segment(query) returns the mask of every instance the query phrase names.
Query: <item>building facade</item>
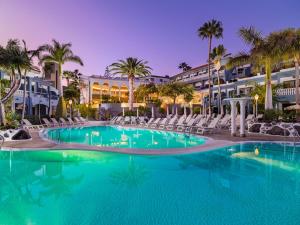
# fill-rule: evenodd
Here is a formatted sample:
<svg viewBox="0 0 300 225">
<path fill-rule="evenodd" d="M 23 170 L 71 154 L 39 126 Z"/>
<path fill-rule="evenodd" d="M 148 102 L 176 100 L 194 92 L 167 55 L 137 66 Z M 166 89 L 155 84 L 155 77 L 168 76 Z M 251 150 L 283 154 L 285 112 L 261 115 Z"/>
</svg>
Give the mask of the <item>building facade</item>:
<svg viewBox="0 0 300 225">
<path fill-rule="evenodd" d="M 81 93 L 80 102 L 83 104 L 91 104 L 94 108 L 98 108 L 100 103 L 108 96 L 114 99 L 119 102 L 127 102 L 128 100 L 129 84 L 128 79 L 120 77 L 112 77 L 98 76 L 95 75 L 91 76 L 82 76 L 81 79 L 82 83 L 84 84 Z M 134 89 L 138 87 L 139 85 L 144 84 L 151 83 L 160 84 L 164 83 L 169 82 L 170 78 L 167 76 L 160 76 L 153 75 L 145 77 L 136 78 L 134 84 Z"/>
<path fill-rule="evenodd" d="M 54 86 L 53 82 L 50 80 L 46 80 L 41 74 L 29 73 L 26 79 L 26 92 L 25 97 L 26 115 L 30 116 L 37 115 L 35 116 L 42 115 L 40 116 L 47 115 L 52 115 L 55 111 L 58 101 L 59 96 L 58 95 L 58 90 Z M 21 86 L 14 94 L 12 100 L 12 111 L 21 114 L 23 107 L 24 82 L 24 78 L 22 78 Z M 3 72 L 1 72 L 1 79 L 9 80 L 9 76 Z M 6 88 L 5 91 L 8 92 L 9 88 Z"/>
<path fill-rule="evenodd" d="M 226 70 L 225 67 L 226 59 L 223 59 L 221 69 L 217 71 L 213 64 L 211 67 L 211 78 L 212 100 L 212 105 L 217 107 L 217 101 L 219 89 L 218 80 L 218 73 L 220 78 L 220 87 L 222 99 L 239 96 L 241 97 L 249 95 L 255 84 L 264 85 L 265 83 L 265 74 L 254 74 L 251 70 L 251 65 L 246 65 L 230 70 Z M 209 91 L 208 87 L 209 83 L 208 70 L 208 65 L 206 64 L 178 74 L 174 75 L 171 79 L 176 81 L 183 82 L 193 85 L 196 91 L 196 97 L 195 99 L 198 104 L 204 105 L 208 105 L 208 97 Z M 272 73 L 272 84 L 275 85 L 280 84 L 282 87 L 276 90 L 276 107 L 280 109 L 295 103 L 295 68 L 291 67 L 291 68 L 282 69 Z M 224 100 L 223 104 L 227 104 Z"/>
</svg>

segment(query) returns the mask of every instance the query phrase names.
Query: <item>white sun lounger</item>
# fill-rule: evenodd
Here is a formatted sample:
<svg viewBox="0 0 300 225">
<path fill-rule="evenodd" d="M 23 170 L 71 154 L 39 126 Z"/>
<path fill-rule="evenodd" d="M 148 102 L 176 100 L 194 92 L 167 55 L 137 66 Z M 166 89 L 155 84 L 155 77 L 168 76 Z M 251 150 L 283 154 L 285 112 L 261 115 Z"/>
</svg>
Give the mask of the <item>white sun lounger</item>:
<svg viewBox="0 0 300 225">
<path fill-rule="evenodd" d="M 150 126 L 150 125 L 154 120 L 154 118 L 150 118 L 148 122 L 144 124 L 145 129 L 146 128 Z M 143 127 L 143 124 L 142 125 Z"/>
<path fill-rule="evenodd" d="M 205 126 L 197 128 L 196 133 L 199 134 L 204 134 L 206 132 L 210 132 L 218 127 L 217 126 L 217 125 L 221 118 L 221 115 L 218 115 L 218 116 L 211 120 L 211 121 L 206 128 Z"/>
<path fill-rule="evenodd" d="M 153 121 L 154 122 L 150 124 L 150 128 L 156 128 L 157 125 L 161 119 L 162 118 L 157 118 L 157 119 Z"/>
<path fill-rule="evenodd" d="M 185 130 L 186 127 L 189 127 L 193 125 L 195 121 L 196 120 L 191 118 L 187 124 L 185 125 L 183 125 L 177 126 L 177 131 L 181 132 Z"/>
<path fill-rule="evenodd" d="M 174 124 L 169 124 L 166 126 L 166 130 L 173 130 L 175 127 L 183 125 L 184 121 L 186 117 L 183 115 L 178 119 L 178 120 L 176 124 L 175 125 L 175 121 Z"/>
<path fill-rule="evenodd" d="M 52 122 L 55 126 L 60 126 L 61 124 L 55 119 L 57 118 L 50 118 Z"/>
<path fill-rule="evenodd" d="M 42 125 L 35 125 L 31 124 L 31 122 L 30 121 L 26 119 L 22 119 L 23 125 L 24 123 L 24 128 L 31 129 L 41 129 L 45 127 Z"/>
<path fill-rule="evenodd" d="M 169 118 L 165 117 L 167 118 L 164 118 L 160 121 L 158 129 L 159 128 L 160 129 L 164 129 L 164 128 L 167 123 Z"/>
</svg>

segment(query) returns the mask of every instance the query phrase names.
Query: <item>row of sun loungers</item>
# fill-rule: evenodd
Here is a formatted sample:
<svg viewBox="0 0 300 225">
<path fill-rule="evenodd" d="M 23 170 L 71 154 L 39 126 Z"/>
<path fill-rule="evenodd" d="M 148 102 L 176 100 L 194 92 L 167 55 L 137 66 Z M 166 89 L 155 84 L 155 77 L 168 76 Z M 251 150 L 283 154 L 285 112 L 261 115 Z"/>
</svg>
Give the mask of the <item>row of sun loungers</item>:
<svg viewBox="0 0 300 225">
<path fill-rule="evenodd" d="M 72 118 L 68 117 L 67 120 L 65 118 L 61 118 L 58 120 L 55 118 L 50 118 L 50 120 L 49 120 L 46 118 L 42 118 L 43 124 L 33 125 L 29 120 L 25 119 L 22 120 L 23 126 L 24 128 L 29 129 L 41 129 L 49 127 L 56 127 L 67 126 L 82 125 L 86 123 L 87 121 L 82 117 L 74 117 Z"/>
<path fill-rule="evenodd" d="M 163 130 L 170 130 L 188 133 L 194 133 L 201 134 L 208 133 L 222 129 L 226 129 L 230 128 L 231 115 L 227 114 L 223 116 L 220 115 L 212 116 L 213 117 L 195 114 L 193 115 L 183 116 L 185 115 L 179 116 L 175 115 L 170 117 L 162 118 L 150 118 L 148 122 L 146 122 L 145 117 L 123 117 L 121 116 L 113 118 L 110 123 L 113 124 L 134 126 L 147 128 Z M 249 114 L 246 119 L 247 123 L 254 119 L 254 115 Z M 240 121 L 239 119 L 240 115 L 237 115 L 236 121 L 238 127 Z"/>
</svg>

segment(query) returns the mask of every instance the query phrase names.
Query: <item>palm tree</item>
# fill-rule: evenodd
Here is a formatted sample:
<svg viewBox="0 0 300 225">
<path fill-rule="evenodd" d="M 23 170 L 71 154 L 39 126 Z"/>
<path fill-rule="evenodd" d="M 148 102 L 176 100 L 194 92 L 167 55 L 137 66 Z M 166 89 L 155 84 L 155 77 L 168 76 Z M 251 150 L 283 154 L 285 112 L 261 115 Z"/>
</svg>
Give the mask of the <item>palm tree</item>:
<svg viewBox="0 0 300 225">
<path fill-rule="evenodd" d="M 23 103 L 22 114 L 21 119 L 23 120 L 25 116 L 26 108 L 26 101 L 27 95 L 26 97 L 27 91 L 27 74 L 28 70 L 33 70 L 37 72 L 40 72 L 40 70 L 36 67 L 33 66 L 33 58 L 37 57 L 38 58 L 40 57 L 40 53 L 44 50 L 42 46 L 35 50 L 27 50 L 27 46 L 25 41 L 23 40 L 24 47 L 24 51 L 27 52 L 28 59 L 31 66 L 29 68 L 25 68 L 24 70 L 24 74 L 23 78 L 24 82 L 23 95 Z"/>
<path fill-rule="evenodd" d="M 133 103 L 134 99 L 133 92 L 134 81 L 135 77 L 138 77 L 147 76 L 151 74 L 152 67 L 147 66 L 148 62 L 140 59 L 130 57 L 125 60 L 119 60 L 118 62 L 114 63 L 110 66 L 110 71 L 111 71 L 113 75 L 115 75 L 119 74 L 123 76 L 127 76 L 129 83 L 129 110 L 133 110 Z"/>
<path fill-rule="evenodd" d="M 214 38 L 218 39 L 223 37 L 223 27 L 221 22 L 214 19 L 212 19 L 212 20 L 205 23 L 198 29 L 198 36 L 203 39 L 208 39 L 208 67 L 209 87 L 209 105 L 208 107 L 209 111 L 209 115 L 211 115 L 211 74 L 210 69 L 211 59 L 211 55 L 212 39 Z"/>
<path fill-rule="evenodd" d="M 215 65 L 215 67 L 217 70 L 218 88 L 218 112 L 219 114 L 223 114 L 223 108 L 221 103 L 222 99 L 221 93 L 220 80 L 220 76 L 219 71 L 221 68 L 221 62 L 222 58 L 226 55 L 226 50 L 224 46 L 222 45 L 218 45 L 217 47 L 213 48 L 211 55 L 211 59 L 212 58 Z"/>
<path fill-rule="evenodd" d="M 184 72 L 190 70 L 192 67 L 187 64 L 186 62 L 183 62 L 179 64 L 178 69 L 180 69 Z"/>
<path fill-rule="evenodd" d="M 23 72 L 32 70 L 36 70 L 32 63 L 29 53 L 26 48 L 26 46 L 22 46 L 19 41 L 15 39 L 16 40 L 10 39 L 7 43 L 6 47 L 0 46 L 0 68 L 6 72 L 10 77 L 10 88 L 8 92 L 0 99 L 0 123 L 6 125 L 4 104 L 8 102 L 15 92 L 20 88 L 23 75 L 22 76 Z"/>
<path fill-rule="evenodd" d="M 77 84 L 79 84 L 80 80 L 80 77 L 83 75 L 78 71 L 80 70 L 76 69 L 73 71 L 65 71 L 63 72 L 63 76 L 66 80 L 67 82 L 67 86 L 71 85 L 70 84 L 70 80 L 76 83 Z"/>
<path fill-rule="evenodd" d="M 279 38 L 279 43 L 277 46 L 279 47 L 279 51 L 282 51 L 282 53 L 287 59 L 291 59 L 294 61 L 295 67 L 295 95 L 296 109 L 298 115 L 299 113 L 300 98 L 299 93 L 299 74 L 300 52 L 300 29 L 289 28 L 284 30 L 277 32 L 272 33 L 271 36 L 278 40 Z M 297 120 L 299 121 L 299 116 L 297 116 Z"/>
<path fill-rule="evenodd" d="M 183 95 L 185 101 L 191 101 L 193 98 L 194 89 L 193 86 L 188 84 L 176 82 L 168 82 L 170 83 L 163 84 L 158 87 L 160 95 L 162 96 L 171 98 L 173 102 L 173 114 L 175 111 L 175 106 L 177 97 Z"/>
<path fill-rule="evenodd" d="M 72 44 L 70 43 L 61 43 L 54 39 L 52 41 L 52 45 L 47 44 L 43 46 L 43 47 L 47 53 L 41 57 L 41 62 L 44 63 L 50 62 L 59 64 L 58 65 L 58 82 L 57 86 L 59 91 L 60 96 L 63 96 L 62 79 L 62 65 L 68 62 L 73 62 L 79 64 L 83 67 L 83 63 L 80 57 L 76 55 L 75 56 L 72 50 L 71 51 Z"/>
<path fill-rule="evenodd" d="M 249 28 L 242 27 L 239 31 L 239 34 L 246 44 L 250 45 L 250 53 L 241 53 L 234 57 L 229 60 L 227 67 L 238 66 L 245 65 L 243 64 L 251 63 L 255 69 L 261 71 L 263 68 L 265 72 L 266 93 L 265 96 L 265 110 L 269 109 L 273 109 L 272 90 L 271 77 L 272 69 L 277 66 L 281 59 L 281 55 L 278 49 L 278 40 L 276 40 L 270 35 L 263 38 L 262 34 L 253 27 L 250 26 Z"/>
</svg>

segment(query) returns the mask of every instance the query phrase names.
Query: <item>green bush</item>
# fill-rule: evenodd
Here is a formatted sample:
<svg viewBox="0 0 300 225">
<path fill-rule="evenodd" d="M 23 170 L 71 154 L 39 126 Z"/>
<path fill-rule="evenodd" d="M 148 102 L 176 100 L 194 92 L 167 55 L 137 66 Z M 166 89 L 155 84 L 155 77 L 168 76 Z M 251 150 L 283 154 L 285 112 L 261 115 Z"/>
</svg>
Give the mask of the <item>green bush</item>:
<svg viewBox="0 0 300 225">
<path fill-rule="evenodd" d="M 272 109 L 267 109 L 269 110 L 265 110 L 263 117 L 263 121 L 269 123 L 274 121 L 278 121 L 278 119 L 280 115 L 279 111 Z"/>
<path fill-rule="evenodd" d="M 136 116 L 136 111 L 132 111 L 128 110 L 129 111 L 125 111 L 125 116 Z"/>
<path fill-rule="evenodd" d="M 63 118 L 67 117 L 67 114 L 66 103 L 63 97 L 60 97 L 57 105 L 56 112 L 56 117 L 58 118 L 63 117 Z"/>
<path fill-rule="evenodd" d="M 96 113 L 97 109 L 93 109 L 91 106 L 91 105 L 86 106 L 86 104 L 80 104 L 78 107 L 80 113 L 82 117 L 86 118 L 95 119 L 96 117 Z"/>
<path fill-rule="evenodd" d="M 283 111 L 282 116 L 282 120 L 285 122 L 295 122 L 296 120 L 296 111 L 294 110 L 290 111 Z"/>
<path fill-rule="evenodd" d="M 193 109 L 193 114 L 200 114 L 200 109 L 201 111 L 200 107 L 196 107 L 194 108 Z"/>
<path fill-rule="evenodd" d="M 6 122 L 7 122 L 6 126 L 1 126 L 0 130 L 1 129 L 14 129 L 18 127 L 19 127 L 20 121 L 19 123 L 20 119 L 20 115 L 17 114 L 12 112 L 8 112 L 5 116 L 6 118 Z"/>
</svg>

